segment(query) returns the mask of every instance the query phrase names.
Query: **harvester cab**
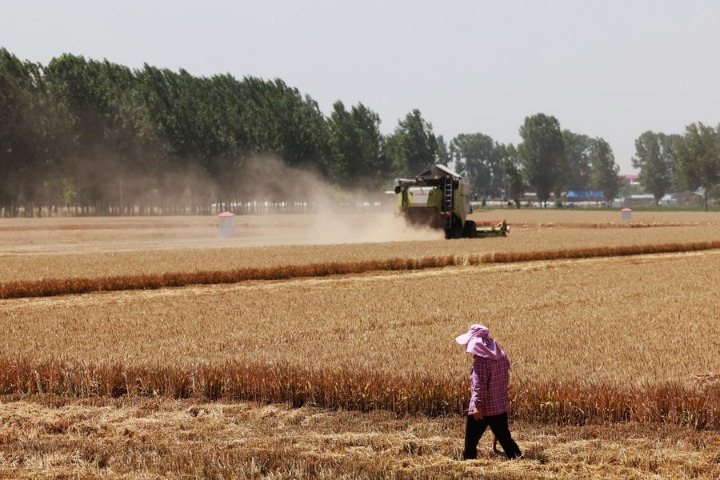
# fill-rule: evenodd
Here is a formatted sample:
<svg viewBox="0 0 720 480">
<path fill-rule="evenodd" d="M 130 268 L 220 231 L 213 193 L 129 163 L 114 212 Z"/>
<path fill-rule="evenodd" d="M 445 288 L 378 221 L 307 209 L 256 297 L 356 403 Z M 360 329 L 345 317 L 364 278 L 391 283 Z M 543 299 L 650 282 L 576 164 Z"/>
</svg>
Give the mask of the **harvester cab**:
<svg viewBox="0 0 720 480">
<path fill-rule="evenodd" d="M 472 213 L 469 182 L 467 176 L 461 175 L 441 164 L 436 165 L 412 179 L 398 178 L 394 180 L 394 191 L 398 198 L 399 215 L 404 217 L 408 225 L 421 226 L 444 230 L 446 238 L 470 238 L 490 236 L 506 236 L 510 227 L 503 221 L 480 225 L 467 217 Z"/>
</svg>

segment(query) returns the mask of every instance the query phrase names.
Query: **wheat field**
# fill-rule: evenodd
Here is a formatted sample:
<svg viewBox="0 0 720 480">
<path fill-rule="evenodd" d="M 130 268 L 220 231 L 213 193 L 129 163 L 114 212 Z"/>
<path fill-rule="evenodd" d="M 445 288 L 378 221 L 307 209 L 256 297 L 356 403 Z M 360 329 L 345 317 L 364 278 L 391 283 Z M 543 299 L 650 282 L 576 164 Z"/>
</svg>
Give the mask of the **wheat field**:
<svg viewBox="0 0 720 480">
<path fill-rule="evenodd" d="M 719 278 L 720 249 L 698 251 L 481 264 L 459 263 L 446 267 L 204 285 L 0 300 L 0 385 L 3 395 L 0 477 L 106 476 L 112 478 L 172 478 L 183 475 L 220 478 L 419 478 L 462 478 L 480 471 L 498 478 L 649 478 L 657 475 L 720 478 L 716 453 L 720 423 L 718 301 L 713 289 Z M 718 241 L 720 224 L 713 214 L 636 213 L 632 223 L 623 222 L 612 212 L 501 212 L 513 218 L 510 237 L 452 241 L 406 231 L 402 240 L 365 241 L 364 231 L 342 243 L 292 245 L 286 238 L 310 238 L 305 229 L 314 219 L 251 218 L 235 238 L 217 240 L 216 226 L 206 219 L 157 219 L 150 227 L 135 219 L 48 219 L 46 231 L 27 220 L 1 221 L 0 283 L 37 280 L 294 265 L 489 254 Z M 489 452 L 476 462 L 459 462 L 468 360 L 452 339 L 471 323 L 485 323 L 513 361 L 511 418 L 527 462 L 499 462 Z M 265 403 L 284 406 L 271 415 L 275 426 L 268 429 Z M 350 219 L 346 230 L 372 223 L 366 215 Z M 165 445 L 161 451 L 138 446 L 140 431 L 148 443 Z M 195 237 L 167 239 L 192 224 Z M 267 221 L 284 224 L 283 238 L 276 238 Z M 169 446 L 175 441 L 197 449 L 191 454 Z M 275 436 L 293 431 L 290 444 Z M 85 450 L 77 439 L 83 435 L 91 442 Z M 629 432 L 640 441 L 624 442 Z M 41 452 L 58 451 L 56 459 Z"/>
</svg>

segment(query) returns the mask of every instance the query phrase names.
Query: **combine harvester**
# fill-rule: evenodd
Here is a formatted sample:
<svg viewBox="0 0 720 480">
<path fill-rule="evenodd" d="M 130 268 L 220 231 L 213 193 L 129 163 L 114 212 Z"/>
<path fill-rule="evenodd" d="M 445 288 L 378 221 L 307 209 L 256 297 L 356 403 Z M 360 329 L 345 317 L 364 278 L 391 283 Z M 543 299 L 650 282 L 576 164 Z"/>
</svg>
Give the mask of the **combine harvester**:
<svg viewBox="0 0 720 480">
<path fill-rule="evenodd" d="M 399 215 L 405 218 L 408 225 L 415 226 L 425 226 L 437 229 L 444 229 L 446 239 L 461 238 L 470 238 L 494 236 L 508 236 L 509 228 L 505 220 L 479 225 L 474 221 L 467 218 L 472 212 L 468 178 L 460 175 L 441 164 L 437 164 L 413 179 L 396 178 L 394 182 L 394 191 L 398 198 Z"/>
</svg>

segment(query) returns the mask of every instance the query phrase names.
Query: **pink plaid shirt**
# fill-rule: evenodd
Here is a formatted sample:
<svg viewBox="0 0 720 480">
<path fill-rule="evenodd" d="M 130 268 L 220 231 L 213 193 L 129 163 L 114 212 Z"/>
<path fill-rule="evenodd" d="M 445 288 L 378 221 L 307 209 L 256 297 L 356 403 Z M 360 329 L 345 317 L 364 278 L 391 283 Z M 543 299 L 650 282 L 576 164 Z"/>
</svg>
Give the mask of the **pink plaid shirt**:
<svg viewBox="0 0 720 480">
<path fill-rule="evenodd" d="M 468 414 L 472 414 L 475 408 L 484 416 L 497 415 L 507 411 L 509 407 L 509 400 L 508 393 L 510 364 L 507 356 L 494 360 L 475 355 L 470 374 L 471 386 L 471 397 Z"/>
</svg>

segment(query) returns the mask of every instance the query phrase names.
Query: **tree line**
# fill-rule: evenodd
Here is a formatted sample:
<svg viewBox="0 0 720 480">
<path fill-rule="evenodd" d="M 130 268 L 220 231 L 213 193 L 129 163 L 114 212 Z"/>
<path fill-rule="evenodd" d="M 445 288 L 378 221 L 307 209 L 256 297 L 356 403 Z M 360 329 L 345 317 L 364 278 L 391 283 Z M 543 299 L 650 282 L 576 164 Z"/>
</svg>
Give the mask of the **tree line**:
<svg viewBox="0 0 720 480">
<path fill-rule="evenodd" d="M 633 166 L 639 169 L 641 182 L 649 192 L 653 194 L 657 202 L 667 193 L 678 191 L 684 188 L 693 190 L 702 189 L 703 203 L 706 211 L 708 210 L 709 198 L 720 198 L 720 125 L 716 128 L 697 122 L 686 126 L 684 134 L 668 134 L 645 131 L 635 142 L 636 153 L 632 160 Z"/>
<path fill-rule="evenodd" d="M 338 100 L 328 115 L 322 114 L 316 101 L 279 79 L 269 80 L 248 76 L 239 80 L 228 74 L 196 77 L 181 69 L 177 72 L 146 65 L 139 69 L 67 54 L 52 59 L 47 66 L 22 60 L 0 48 L 0 216 L 35 215 L 63 208 L 86 215 L 211 213 L 211 204 L 235 205 L 254 200 L 293 201 L 311 198 L 315 186 L 290 174 L 276 174 L 271 167 L 278 164 L 292 171 L 311 172 L 339 192 L 351 189 L 382 192 L 396 176 L 414 176 L 436 163 L 452 164 L 456 170 L 468 172 L 475 197 L 508 199 L 518 206 L 524 192 L 533 190 L 543 203 L 569 189 L 600 189 L 610 201 L 616 196 L 620 185 L 612 149 L 605 140 L 563 130 L 556 118 L 542 113 L 527 117 L 520 129 L 521 142 L 517 145 L 499 143 L 483 133 L 460 134 L 449 142 L 433 132 L 432 126 L 416 108 L 399 121 L 392 134 L 382 135 L 379 115 L 361 103 L 348 107 Z M 635 166 L 641 169 L 641 178 L 656 196 L 675 182 L 711 188 L 718 183 L 718 130 L 694 123 L 683 137 L 646 133 L 638 139 Z"/>
</svg>

